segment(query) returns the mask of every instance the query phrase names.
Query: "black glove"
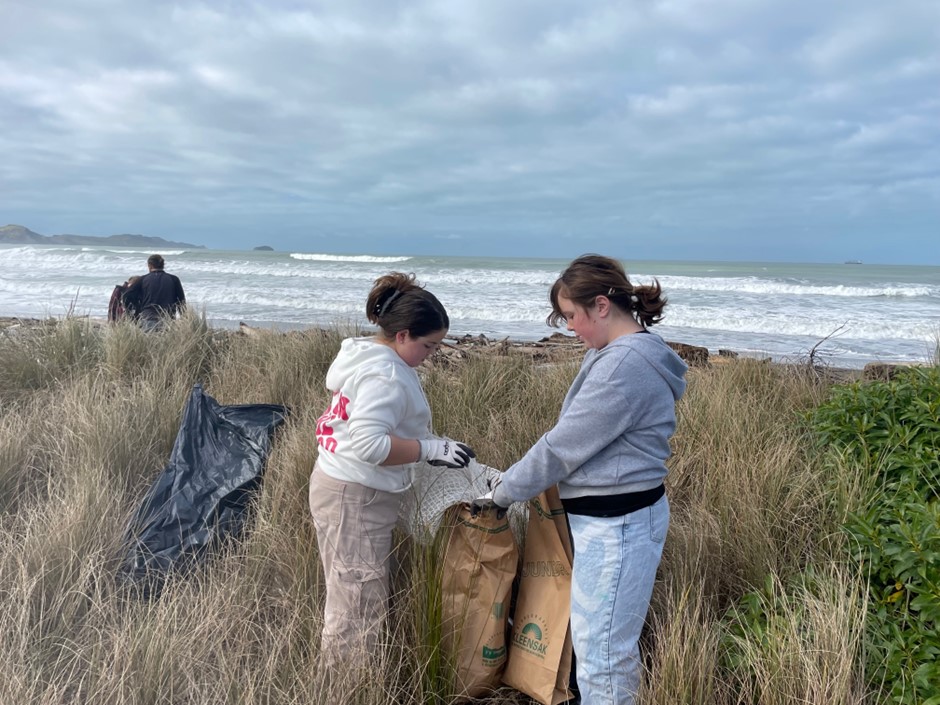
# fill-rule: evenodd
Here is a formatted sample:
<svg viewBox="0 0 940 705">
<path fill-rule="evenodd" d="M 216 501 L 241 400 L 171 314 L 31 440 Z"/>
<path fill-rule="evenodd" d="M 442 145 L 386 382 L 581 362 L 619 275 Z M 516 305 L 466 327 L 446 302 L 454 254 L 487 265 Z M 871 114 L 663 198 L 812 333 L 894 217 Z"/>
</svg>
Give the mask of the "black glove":
<svg viewBox="0 0 940 705">
<path fill-rule="evenodd" d="M 430 464 L 438 467 L 461 468 L 466 467 L 469 463 L 471 458 L 475 458 L 475 453 L 469 446 L 449 439 L 434 439 L 419 440 L 421 451 L 420 460 L 424 460 Z"/>
</svg>

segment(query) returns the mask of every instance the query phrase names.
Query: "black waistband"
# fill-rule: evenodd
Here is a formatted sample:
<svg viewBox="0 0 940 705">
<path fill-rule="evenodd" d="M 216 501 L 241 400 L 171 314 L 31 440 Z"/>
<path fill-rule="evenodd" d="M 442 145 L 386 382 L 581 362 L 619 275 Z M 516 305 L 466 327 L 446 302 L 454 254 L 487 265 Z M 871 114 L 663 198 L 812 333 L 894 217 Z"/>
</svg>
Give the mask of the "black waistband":
<svg viewBox="0 0 940 705">
<path fill-rule="evenodd" d="M 603 496 L 585 496 L 563 499 L 561 500 L 565 510 L 568 514 L 598 517 L 609 517 L 622 516 L 655 504 L 666 492 L 663 484 L 653 489 L 638 492 Z"/>
</svg>

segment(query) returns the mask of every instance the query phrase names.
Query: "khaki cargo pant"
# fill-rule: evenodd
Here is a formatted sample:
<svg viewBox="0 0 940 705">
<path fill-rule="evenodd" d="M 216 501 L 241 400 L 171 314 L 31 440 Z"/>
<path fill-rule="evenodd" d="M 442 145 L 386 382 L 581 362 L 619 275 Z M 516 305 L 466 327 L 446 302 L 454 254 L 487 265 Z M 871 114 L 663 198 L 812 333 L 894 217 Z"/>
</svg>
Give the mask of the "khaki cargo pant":
<svg viewBox="0 0 940 705">
<path fill-rule="evenodd" d="M 326 598 L 324 610 L 324 625 L 321 637 L 321 665 L 328 667 L 362 668 L 381 656 L 383 631 L 388 608 L 389 586 L 389 570 L 393 531 L 398 515 L 401 495 L 372 489 L 356 483 L 333 479 L 315 466 L 310 482 L 309 503 L 316 531 L 319 553 L 326 579 Z"/>
</svg>

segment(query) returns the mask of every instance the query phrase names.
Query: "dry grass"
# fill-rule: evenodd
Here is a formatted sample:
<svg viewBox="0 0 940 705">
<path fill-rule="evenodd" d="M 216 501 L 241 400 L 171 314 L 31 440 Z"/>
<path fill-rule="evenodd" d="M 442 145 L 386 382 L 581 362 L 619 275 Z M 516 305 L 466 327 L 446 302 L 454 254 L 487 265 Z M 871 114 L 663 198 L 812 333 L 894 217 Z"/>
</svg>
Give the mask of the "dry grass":
<svg viewBox="0 0 940 705">
<path fill-rule="evenodd" d="M 162 335 L 146 335 L 129 325 L 104 330 L 76 319 L 0 337 L 0 650 L 0 703 L 272 703 L 448 703 L 448 674 L 434 626 L 434 582 L 440 554 L 402 539 L 392 633 L 376 674 L 358 688 L 327 680 L 317 665 L 323 583 L 306 498 L 307 479 L 315 456 L 314 427 L 327 399 L 322 380 L 343 336 L 337 331 L 248 337 L 213 331 L 197 316 L 189 316 Z M 816 379 L 750 360 L 691 371 L 689 393 L 682 402 L 669 487 L 674 516 L 646 638 L 649 676 L 643 703 L 858 703 L 858 582 L 835 568 L 836 523 L 854 485 L 846 478 L 844 498 L 823 496 L 819 473 L 808 458 L 797 412 L 815 403 L 822 391 Z M 160 597 L 147 602 L 125 592 L 114 579 L 121 535 L 134 508 L 169 456 L 185 400 L 197 380 L 222 403 L 285 403 L 293 412 L 274 445 L 252 529 L 238 547 L 188 578 L 171 581 Z M 438 432 L 471 443 L 484 463 L 505 469 L 552 425 L 576 365 L 535 365 L 526 355 L 470 355 L 467 360 L 422 371 Z M 782 585 L 810 563 L 825 580 L 774 602 L 777 628 L 763 641 L 738 644 L 749 660 L 748 678 L 722 666 L 726 615 L 744 593 L 767 583 Z M 491 702 L 528 702 L 507 689 Z"/>
</svg>

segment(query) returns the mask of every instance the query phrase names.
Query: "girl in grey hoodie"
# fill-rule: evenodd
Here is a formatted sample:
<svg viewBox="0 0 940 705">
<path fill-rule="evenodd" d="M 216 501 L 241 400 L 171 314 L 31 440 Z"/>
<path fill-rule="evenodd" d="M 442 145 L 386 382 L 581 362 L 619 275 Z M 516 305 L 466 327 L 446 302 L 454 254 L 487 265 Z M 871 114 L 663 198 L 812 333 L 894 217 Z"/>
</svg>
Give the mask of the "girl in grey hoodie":
<svg viewBox="0 0 940 705">
<path fill-rule="evenodd" d="M 556 483 L 569 519 L 574 546 L 571 604 L 571 633 L 577 664 L 577 679 L 583 705 L 633 705 L 641 674 L 638 646 L 669 521 L 669 506 L 663 488 L 670 438 L 676 426 L 675 403 L 684 392 L 686 365 L 660 337 L 647 331 L 649 326 L 660 321 L 665 303 L 658 282 L 647 286 L 632 286 L 622 266 L 615 259 L 587 254 L 573 261 L 552 286 L 549 325 L 566 324 L 589 349 L 579 372 L 565 397 L 558 422 L 516 463 L 504 472 L 489 499 L 500 507 L 530 499 Z"/>
</svg>

